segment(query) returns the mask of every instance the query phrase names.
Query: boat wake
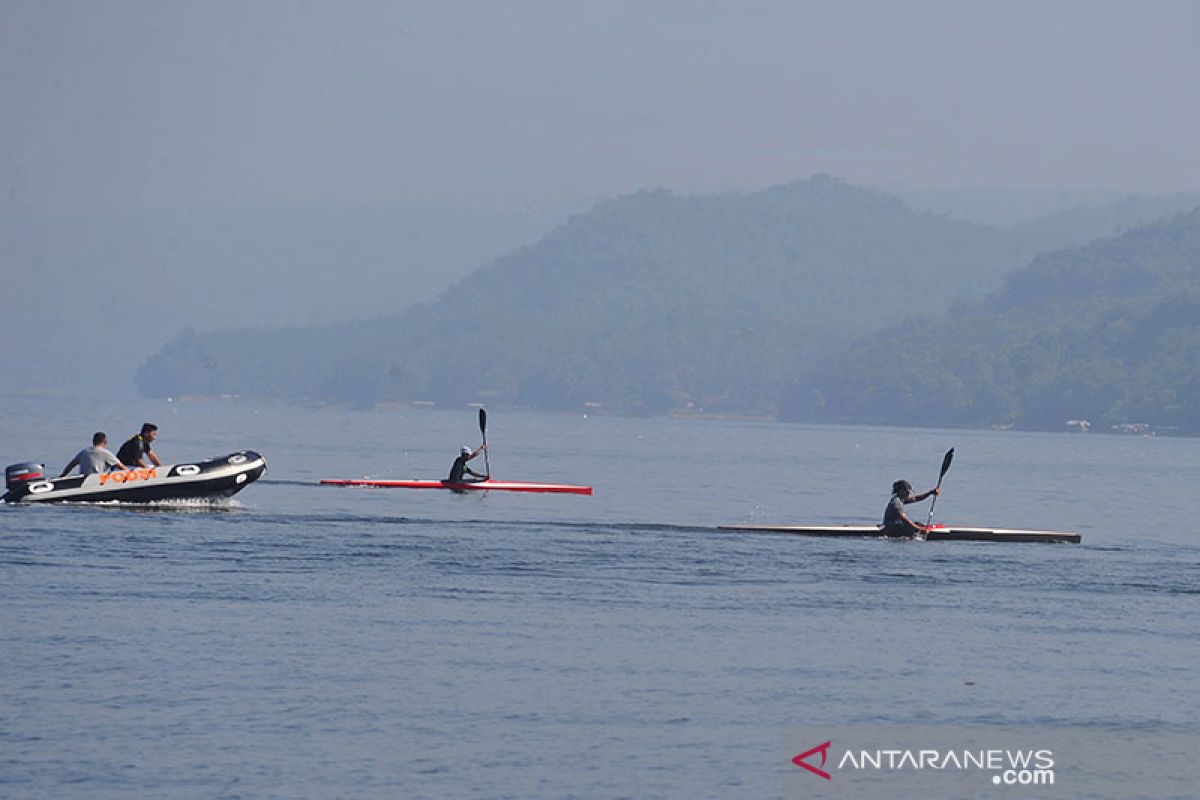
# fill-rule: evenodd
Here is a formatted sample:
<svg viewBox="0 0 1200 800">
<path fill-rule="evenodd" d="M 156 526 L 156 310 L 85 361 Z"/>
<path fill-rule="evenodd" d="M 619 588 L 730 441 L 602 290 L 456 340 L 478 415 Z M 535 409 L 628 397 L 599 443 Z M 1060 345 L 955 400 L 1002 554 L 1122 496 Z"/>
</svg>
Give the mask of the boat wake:
<svg viewBox="0 0 1200 800">
<path fill-rule="evenodd" d="M 0 501 L 0 505 L 23 509 L 62 510 L 66 508 L 87 508 L 149 513 L 160 512 L 189 513 L 226 513 L 243 511 L 248 508 L 237 499 L 232 497 L 214 497 L 210 498 L 178 498 L 139 502 L 133 502 L 116 500 L 94 501 L 78 501 L 68 504 L 43 504 L 11 503 Z"/>
<path fill-rule="evenodd" d="M 111 504 L 131 510 L 137 510 L 151 512 L 159 511 L 208 513 L 213 512 L 230 512 L 243 510 L 247 507 L 234 497 L 214 497 L 212 498 L 179 498 L 158 500 L 145 503 L 123 503 L 119 502 Z"/>
</svg>

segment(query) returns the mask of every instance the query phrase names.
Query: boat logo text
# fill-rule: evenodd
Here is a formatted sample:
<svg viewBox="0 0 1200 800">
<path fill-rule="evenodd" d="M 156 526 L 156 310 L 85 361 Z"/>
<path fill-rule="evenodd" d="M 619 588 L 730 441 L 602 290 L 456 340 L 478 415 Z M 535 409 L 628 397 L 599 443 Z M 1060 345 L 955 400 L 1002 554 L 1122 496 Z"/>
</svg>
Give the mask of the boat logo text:
<svg viewBox="0 0 1200 800">
<path fill-rule="evenodd" d="M 110 481 L 121 483 L 152 479 L 157 477 L 156 468 L 135 468 L 124 471 L 119 471 L 104 473 L 100 473 L 100 484 L 103 485 Z"/>
</svg>

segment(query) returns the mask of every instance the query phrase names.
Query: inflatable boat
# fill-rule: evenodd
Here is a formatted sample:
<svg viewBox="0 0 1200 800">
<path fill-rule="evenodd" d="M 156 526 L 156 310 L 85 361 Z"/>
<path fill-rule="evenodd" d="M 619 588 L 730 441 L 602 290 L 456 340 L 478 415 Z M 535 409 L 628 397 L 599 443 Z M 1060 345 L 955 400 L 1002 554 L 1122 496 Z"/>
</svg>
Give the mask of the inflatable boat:
<svg viewBox="0 0 1200 800">
<path fill-rule="evenodd" d="M 56 502 L 109 502 L 146 503 L 166 500 L 227 497 L 232 496 L 263 475 L 266 469 L 265 458 L 257 452 L 247 450 L 204 461 L 61 477 L 48 477 L 42 464 L 31 462 L 10 465 L 5 472 L 7 491 L 1 499 L 7 503 Z"/>
</svg>

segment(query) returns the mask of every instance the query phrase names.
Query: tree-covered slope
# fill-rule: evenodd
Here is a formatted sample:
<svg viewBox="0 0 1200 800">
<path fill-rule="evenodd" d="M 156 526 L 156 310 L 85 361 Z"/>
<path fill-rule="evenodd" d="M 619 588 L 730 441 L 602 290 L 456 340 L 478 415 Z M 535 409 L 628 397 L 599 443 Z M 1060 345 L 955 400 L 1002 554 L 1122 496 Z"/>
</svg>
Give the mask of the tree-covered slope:
<svg viewBox="0 0 1200 800">
<path fill-rule="evenodd" d="M 954 299 L 997 288 L 1002 275 L 1028 262 L 1038 245 L 1013 232 L 915 212 L 893 196 L 820 177 L 749 194 L 679 197 L 663 191 L 644 192 L 603 203 L 587 214 L 576 216 L 535 245 L 495 260 L 445 292 L 439 300 L 381 320 L 319 328 L 183 334 L 150 359 L 139 372 L 140 389 L 148 395 L 223 394 L 313 397 L 355 402 L 429 400 L 451 404 L 480 400 L 555 410 L 594 401 L 614 410 L 656 412 L 689 407 L 722 412 L 775 413 L 782 391 L 797 373 L 852 338 L 904 317 L 914 308 L 943 309 Z"/>
<path fill-rule="evenodd" d="M 959 304 L 949 312 L 894 326 L 864 338 L 847 351 L 804 372 L 784 403 L 782 417 L 793 420 L 870 422 L 925 425 L 1014 425 L 1027 428 L 1060 429 L 1068 419 L 1087 419 L 1096 427 L 1144 421 L 1160 428 L 1200 434 L 1200 209 L 1108 239 L 1043 256 L 1008 278 L 1002 290 L 984 300 Z"/>
</svg>

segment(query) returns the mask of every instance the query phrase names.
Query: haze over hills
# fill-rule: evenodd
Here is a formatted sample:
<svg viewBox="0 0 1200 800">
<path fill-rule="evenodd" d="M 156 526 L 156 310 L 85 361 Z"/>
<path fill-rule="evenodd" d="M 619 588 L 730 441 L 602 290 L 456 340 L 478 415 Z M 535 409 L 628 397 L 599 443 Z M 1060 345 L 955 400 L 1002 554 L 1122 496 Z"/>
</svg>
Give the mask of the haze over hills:
<svg viewBox="0 0 1200 800">
<path fill-rule="evenodd" d="M 798 375 L 860 335 L 917 314 L 935 313 L 959 298 L 980 296 L 999 287 L 1003 275 L 1024 266 L 1036 253 L 1084 240 L 1080 220 L 1033 230 L 1002 229 L 914 211 L 894 196 L 820 176 L 759 192 L 683 197 L 659 190 L 603 202 L 589 213 L 575 216 L 533 246 L 494 260 L 445 292 L 437 301 L 374 320 L 320 327 L 186 332 L 146 362 L 137 375 L 141 391 L 152 396 L 231 394 L 311 398 L 353 403 L 425 400 L 447 404 L 483 401 L 544 409 L 577 408 L 589 403 L 624 413 L 656 413 L 686 409 L 716 413 L 775 414 L 784 391 Z"/>
<path fill-rule="evenodd" d="M 1069 245 L 1069 239 L 1081 243 L 1122 233 L 1126 230 L 1158 221 L 1175 214 L 1188 212 L 1200 206 L 1200 193 L 1178 193 L 1170 195 L 1155 196 L 1125 195 L 1097 205 L 1068 208 L 1021 222 L 1014 227 L 1018 232 L 1033 236 L 1062 237 L 1064 247 Z"/>
<path fill-rule="evenodd" d="M 1200 208 L 1114 237 L 1036 258 L 1030 266 L 1009 276 L 1002 290 L 984 299 L 957 305 L 950 313 L 908 322 L 864 337 L 852 347 L 801 375 L 785 403 L 781 415 L 789 420 L 874 422 L 901 425 L 993 425 L 1062 430 L 1067 420 L 1088 420 L 1093 428 L 1144 423 L 1161 430 L 1200 434 L 1200 218 Z"/>
<path fill-rule="evenodd" d="M 8 330 L 21 333 L 22 352 L 5 366 L 6 387 L 27 392 L 74 392 L 87 385 L 109 397 L 134 396 L 133 374 L 138 366 L 186 325 L 207 328 L 323 324 L 387 313 L 433 298 L 448 285 L 496 254 L 538 239 L 567 214 L 531 209 L 508 213 L 411 205 L 358 208 L 273 207 L 66 214 L 7 205 L 0 209 L 0 267 L 8 277 L 0 297 L 0 314 Z"/>
<path fill-rule="evenodd" d="M 1114 234 L 1121 228 L 1150 222 L 1173 213 L 1200 206 L 1200 191 L 1150 195 L 1111 191 L 1035 190 L 974 188 L 970 189 L 917 189 L 896 191 L 913 208 L 947 215 L 961 220 L 1001 226 L 1026 226 L 1059 230 L 1079 225 L 1076 235 L 1085 235 L 1082 227 L 1089 227 L 1092 239 Z"/>
</svg>

